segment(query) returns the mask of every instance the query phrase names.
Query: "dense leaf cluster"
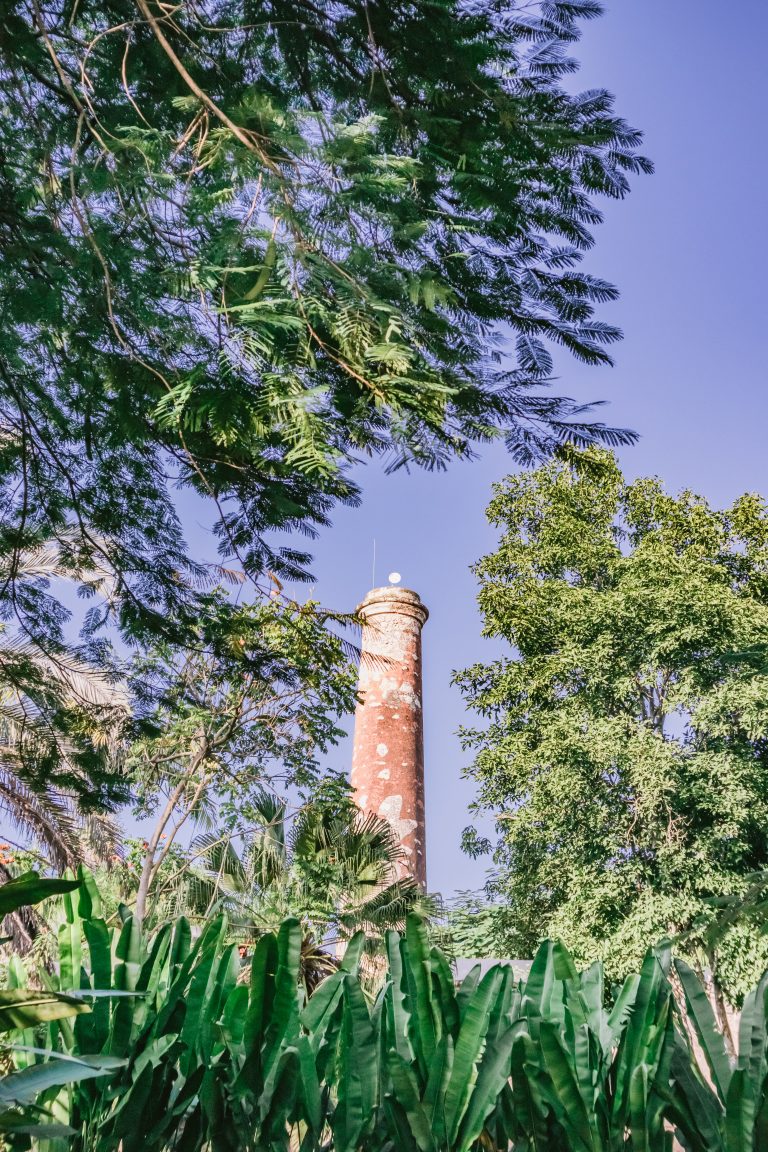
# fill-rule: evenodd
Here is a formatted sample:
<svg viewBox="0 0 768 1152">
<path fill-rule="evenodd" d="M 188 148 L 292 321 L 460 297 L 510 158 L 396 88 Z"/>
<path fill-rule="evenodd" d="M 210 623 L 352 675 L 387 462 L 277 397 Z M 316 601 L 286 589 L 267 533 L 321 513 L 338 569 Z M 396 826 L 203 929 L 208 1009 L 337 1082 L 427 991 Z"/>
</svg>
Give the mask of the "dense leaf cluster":
<svg viewBox="0 0 768 1152">
<path fill-rule="evenodd" d="M 611 98 L 601 90 L 573 96 L 561 84 L 581 20 L 599 14 L 593 0 L 500 7 L 495 2 L 313 3 L 309 0 L 185 0 L 172 8 L 151 0 L 8 0 L 0 14 L 0 568 L 0 806 L 48 842 L 80 831 L 72 800 L 96 810 L 128 794 L 116 757 L 128 700 L 96 692 L 95 666 L 115 676 L 114 627 L 129 644 L 161 639 L 194 649 L 202 620 L 219 658 L 239 625 L 208 592 L 224 580 L 252 580 L 258 596 L 307 575 L 308 555 L 288 534 L 313 535 L 337 502 L 359 500 L 349 469 L 361 457 L 384 454 L 392 465 L 438 466 L 490 436 L 503 435 L 520 459 L 547 452 L 564 439 L 622 438 L 540 388 L 550 374 L 552 341 L 591 362 L 604 362 L 617 331 L 596 318 L 595 307 L 616 295 L 612 286 L 577 270 L 600 216 L 595 197 L 625 195 L 629 174 L 649 168 L 637 151 L 640 135 L 614 114 Z M 214 526 L 226 567 L 217 569 L 185 542 L 180 506 Z M 72 651 L 74 622 L 62 579 L 88 601 L 80 651 Z M 291 678 L 291 655 L 272 650 L 265 634 L 263 658 Z M 57 814 L 52 836 L 40 820 L 41 795 Z M 502 360 L 502 335 L 514 350 Z"/>
<path fill-rule="evenodd" d="M 120 855 L 118 831 L 108 809 L 120 801 L 131 803 L 134 817 L 154 820 L 154 829 L 147 830 L 144 886 L 137 914 L 142 915 L 148 892 L 178 836 L 190 826 L 207 827 L 215 820 L 224 838 L 244 822 L 252 798 L 268 784 L 312 789 L 320 773 L 320 760 L 342 736 L 338 718 L 354 709 L 356 674 L 345 646 L 314 602 L 302 604 L 274 598 L 236 603 L 221 588 L 201 593 L 199 621 L 188 629 L 184 647 L 162 639 L 142 644 L 133 656 L 112 657 L 110 672 L 64 645 L 44 651 L 15 631 L 0 635 L 0 811 L 7 815 L 11 838 L 20 834 L 25 845 L 56 870 L 83 862 L 113 864 Z M 27 580 L 34 578 L 29 561 L 23 570 Z"/>
<path fill-rule="evenodd" d="M 768 639 L 768 510 L 762 498 L 746 494 L 722 512 L 688 491 L 671 497 L 655 478 L 625 482 L 612 455 L 596 453 L 505 480 L 496 490 L 488 516 L 501 533 L 498 549 L 477 566 L 486 634 L 504 639 L 511 654 L 465 671 L 459 679 L 470 703 L 489 724 L 463 736 L 476 755 L 471 774 L 479 783 L 479 805 L 498 817 L 498 887 L 508 896 L 507 944 L 523 955 L 545 934 L 560 935 L 581 959 L 604 958 L 611 972 L 621 975 L 640 960 L 649 939 L 690 932 L 713 918 L 709 898 L 746 892 L 750 874 L 768 865 L 768 684 L 765 658 Z M 765 963 L 765 939 L 738 928 L 714 950 L 694 932 L 686 946 L 735 997 L 751 985 Z"/>
<path fill-rule="evenodd" d="M 154 0 L 11 0 L 0 17 L 0 76 L 5 104 L 0 126 L 0 312 L 3 326 L 0 371 L 0 555 L 68 534 L 64 557 L 74 570 L 105 566 L 116 575 L 110 604 L 93 610 L 92 630 L 111 609 L 130 633 L 184 626 L 196 568 L 186 551 L 172 493 L 176 484 L 189 485 L 210 502 L 223 550 L 257 576 L 266 567 L 294 579 L 304 573 L 308 556 L 269 533 L 325 524 L 334 501 L 358 499 L 346 465 L 360 454 L 389 453 L 392 463 L 438 464 L 491 434 L 504 434 L 517 456 L 529 458 L 563 440 L 620 435 L 586 425 L 572 404 L 531 390 L 549 376 L 552 340 L 589 362 L 605 362 L 617 331 L 594 316 L 595 305 L 615 297 L 614 288 L 576 268 L 600 217 L 594 198 L 625 195 L 628 174 L 649 168 L 636 150 L 641 137 L 615 114 L 605 91 L 571 95 L 560 85 L 580 20 L 599 13 L 593 0 L 501 7 L 493 3 L 311 3 L 306 0 L 249 0 L 161 5 Z M 12 570 L 1 598 L 35 635 L 50 628 L 43 601 L 14 598 Z M 518 353 L 502 366 L 500 333 L 512 333 Z"/>
<path fill-rule="evenodd" d="M 543 943 L 524 983 L 509 966 L 476 967 L 457 988 L 444 954 L 429 946 L 422 922 L 411 916 L 404 935 L 388 934 L 387 961 L 374 1002 L 367 998 L 359 974 L 362 938 L 354 938 L 337 970 L 308 998 L 300 983 L 301 931 L 297 921 L 285 920 L 277 935 L 264 935 L 245 968 L 221 921 L 213 922 L 194 940 L 184 919 L 168 924 L 147 940 L 129 915 L 117 929 L 103 920 L 97 891 L 88 876 L 78 898 L 66 897 L 56 970 L 48 1002 L 41 1004 L 17 986 L 0 994 L 18 1030 L 12 1037 L 17 1070 L 0 1082 L 1 1124 L 12 1147 L 30 1147 L 25 1122 L 46 1150 L 163 1152 L 174 1149 L 238 1152 L 269 1150 L 411 1152 L 462 1152 L 513 1149 L 517 1152 L 613 1152 L 631 1148 L 670 1149 L 673 1133 L 690 1152 L 754 1152 L 763 1147 L 767 1123 L 768 1055 L 765 979 L 745 1002 L 738 1058 L 728 1058 L 705 993 L 690 969 L 680 963 L 673 978 L 668 950 L 648 954 L 640 971 L 629 976 L 608 1007 L 600 963 L 579 974 L 562 944 Z M 690 1047 L 688 1025 L 699 1039 L 701 1068 Z M 678 1006 L 672 993 L 675 979 L 684 991 Z M 12 985 L 23 975 L 17 965 L 11 969 Z M 47 1051 L 34 1047 L 42 1033 Z"/>
<path fill-rule="evenodd" d="M 168 907 L 204 922 L 214 912 L 225 912 L 240 940 L 251 941 L 267 929 L 276 931 L 281 921 L 293 915 L 302 922 L 305 938 L 339 950 L 357 930 L 365 930 L 372 950 L 380 943 L 386 929 L 401 926 L 409 910 L 431 911 L 434 905 L 411 876 L 398 877 L 398 868 L 404 860 L 404 850 L 391 824 L 373 813 L 362 813 L 340 781 L 326 780 L 298 810 L 291 810 L 287 802 L 264 789 L 242 803 L 239 822 L 232 828 L 217 827 L 194 838 L 167 886 L 168 892 L 155 916 L 162 920 Z M 321 971 L 327 965 L 328 955 L 318 951 Z M 317 976 L 305 962 L 306 977 L 312 982 Z"/>
</svg>

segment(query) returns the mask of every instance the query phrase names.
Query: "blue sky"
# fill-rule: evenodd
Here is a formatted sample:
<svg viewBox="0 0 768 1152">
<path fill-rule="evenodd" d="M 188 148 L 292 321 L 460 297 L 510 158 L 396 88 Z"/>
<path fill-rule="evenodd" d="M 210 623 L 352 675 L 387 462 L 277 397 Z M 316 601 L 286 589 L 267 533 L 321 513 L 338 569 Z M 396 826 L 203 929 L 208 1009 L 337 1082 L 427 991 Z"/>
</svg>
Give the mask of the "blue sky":
<svg viewBox="0 0 768 1152">
<path fill-rule="evenodd" d="M 671 488 L 692 487 L 722 506 L 744 490 L 768 491 L 765 460 L 768 401 L 765 385 L 765 273 L 768 251 L 764 219 L 768 168 L 765 121 L 768 108 L 768 70 L 765 66 L 768 9 L 755 1 L 726 6 L 703 0 L 617 0 L 602 19 L 587 26 L 577 54 L 583 66 L 574 83 L 581 88 L 604 86 L 616 94 L 619 113 L 646 132 L 646 152 L 656 162 L 657 174 L 636 180 L 633 194 L 622 204 L 606 204 L 606 219 L 586 266 L 618 284 L 622 298 L 603 312 L 626 331 L 613 369 L 588 369 L 562 356 L 557 363 L 560 391 L 581 399 L 608 399 L 607 420 L 637 429 L 642 441 L 621 454 L 628 475 L 660 474 Z M 466 718 L 460 694 L 449 685 L 452 670 L 492 656 L 497 648 L 483 640 L 469 565 L 495 544 L 483 514 L 493 482 L 511 470 L 503 449 L 497 447 L 472 464 L 455 465 L 444 475 L 385 475 L 377 464 L 361 471 L 365 502 L 359 510 L 337 510 L 333 525 L 315 545 L 316 596 L 339 610 L 352 608 L 370 587 L 374 537 L 377 543 L 377 583 L 396 568 L 431 608 L 424 633 L 429 887 L 444 893 L 481 885 L 487 864 L 466 859 L 458 844 L 474 789 L 461 775 L 467 760 L 454 733 Z M 342 747 L 333 761 L 346 764 L 349 748 Z"/>
</svg>

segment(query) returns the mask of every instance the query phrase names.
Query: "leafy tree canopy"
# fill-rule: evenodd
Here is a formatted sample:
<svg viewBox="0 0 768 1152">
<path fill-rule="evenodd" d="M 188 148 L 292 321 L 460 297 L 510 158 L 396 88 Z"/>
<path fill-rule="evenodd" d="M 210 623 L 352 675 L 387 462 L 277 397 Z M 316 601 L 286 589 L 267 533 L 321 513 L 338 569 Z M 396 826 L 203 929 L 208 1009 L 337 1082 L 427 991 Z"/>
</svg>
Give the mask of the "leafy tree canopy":
<svg viewBox="0 0 768 1152">
<path fill-rule="evenodd" d="M 237 833 L 255 806 L 257 815 L 265 786 L 276 781 L 312 790 L 320 774 L 319 758 L 343 735 L 336 721 L 354 708 L 356 672 L 342 651 L 342 643 L 325 627 L 322 613 L 313 602 L 290 609 L 275 601 L 232 608 L 222 596 L 211 597 L 208 617 L 197 630 L 195 647 L 185 652 L 159 641 L 134 662 L 135 696 L 142 701 L 137 716 L 143 730 L 131 743 L 126 762 L 133 786 L 135 814 L 153 819 L 153 829 L 147 836 L 136 905 L 137 920 L 144 919 L 148 898 L 181 831 L 192 825 L 214 827 L 222 843 Z M 228 658 L 215 651 L 216 628 L 210 625 L 223 617 L 231 631 Z"/>
<path fill-rule="evenodd" d="M 698 944 L 697 926 L 713 916 L 708 898 L 746 891 L 749 874 L 768 865 L 768 676 L 765 657 L 768 634 L 768 507 L 762 497 L 746 494 L 723 512 L 689 491 L 671 497 L 656 478 L 625 482 L 612 454 L 594 450 L 499 483 L 487 515 L 501 533 L 499 548 L 477 565 L 485 634 L 505 640 L 513 651 L 490 664 L 474 666 L 457 676 L 467 699 L 488 725 L 462 734 L 476 755 L 470 773 L 479 785 L 477 806 L 497 816 L 497 891 L 507 897 L 505 941 L 512 954 L 528 954 L 544 934 L 560 935 L 581 959 L 604 958 L 615 975 L 626 972 L 653 939 L 694 931 L 684 946 L 736 997 L 765 964 L 766 945 L 747 930 L 736 928 L 711 950 Z M 468 833 L 471 850 L 491 847 Z"/>
<path fill-rule="evenodd" d="M 13 557 L 43 541 L 59 541 L 62 561 L 76 574 L 110 571 L 114 583 L 88 620 L 92 631 L 112 612 L 128 635 L 180 627 L 200 608 L 192 589 L 201 572 L 187 553 L 173 499 L 174 486 L 188 485 L 212 503 L 223 552 L 256 577 L 267 569 L 292 579 L 305 574 L 308 555 L 269 536 L 273 530 L 311 530 L 324 523 L 334 502 L 358 499 L 347 468 L 358 455 L 388 453 L 390 462 L 436 465 L 493 435 L 504 435 L 516 457 L 528 459 L 565 440 L 619 439 L 622 434 L 591 423 L 572 402 L 537 392 L 550 374 L 552 341 L 590 363 L 606 362 L 618 331 L 595 316 L 595 306 L 616 296 L 612 285 L 577 270 L 600 216 L 594 197 L 625 195 L 629 174 L 650 169 L 637 151 L 641 135 L 614 114 L 611 96 L 600 90 L 572 96 L 561 85 L 580 21 L 600 13 L 594 0 L 505 5 L 454 0 L 321 3 L 300 0 L 240 0 L 162 5 L 153 0 L 9 0 L 0 18 L 0 75 L 5 99 L 0 131 L 0 306 L 3 328 L 0 374 L 0 552 L 11 557 L 2 594 L 32 636 L 57 630 L 60 615 L 43 594 L 16 597 Z M 501 364 L 501 333 L 512 335 L 516 353 Z"/>
<path fill-rule="evenodd" d="M 127 792 L 122 778 L 124 741 L 131 714 L 127 689 L 110 675 L 102 660 L 96 663 L 63 641 L 63 613 L 45 593 L 48 582 L 84 577 L 70 568 L 56 546 L 35 548 L 0 560 L 0 584 L 9 594 L 0 598 L 0 811 L 31 845 L 42 849 L 48 862 L 58 869 L 114 852 L 117 829 L 103 811 Z M 51 626 L 44 638 L 33 636 L 22 625 L 25 605 L 36 602 L 41 609 L 53 608 L 47 619 Z M 93 572 L 87 578 L 99 581 Z"/>
</svg>

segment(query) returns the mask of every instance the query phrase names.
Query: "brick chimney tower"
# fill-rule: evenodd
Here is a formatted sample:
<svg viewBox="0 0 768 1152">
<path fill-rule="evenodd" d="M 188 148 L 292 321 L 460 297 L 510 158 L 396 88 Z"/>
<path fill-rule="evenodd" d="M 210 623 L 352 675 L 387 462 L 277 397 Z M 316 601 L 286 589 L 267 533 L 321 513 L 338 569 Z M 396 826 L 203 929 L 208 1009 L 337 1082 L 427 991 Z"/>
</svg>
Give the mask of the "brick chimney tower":
<svg viewBox="0 0 768 1152">
<path fill-rule="evenodd" d="M 398 869 L 401 876 L 412 876 L 426 889 L 421 631 L 429 612 L 414 591 L 389 585 L 371 590 L 356 611 L 364 619 L 359 684 L 360 699 L 356 710 L 351 781 L 359 808 L 385 818 L 396 831 L 406 854 Z"/>
</svg>

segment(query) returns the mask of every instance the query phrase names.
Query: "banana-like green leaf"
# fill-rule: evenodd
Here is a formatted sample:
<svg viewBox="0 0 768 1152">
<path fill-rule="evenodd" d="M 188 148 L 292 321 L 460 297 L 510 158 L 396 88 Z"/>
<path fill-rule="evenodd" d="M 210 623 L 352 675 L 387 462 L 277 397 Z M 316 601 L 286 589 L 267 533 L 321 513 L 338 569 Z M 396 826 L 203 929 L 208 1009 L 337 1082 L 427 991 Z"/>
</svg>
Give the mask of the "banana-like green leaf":
<svg viewBox="0 0 768 1152">
<path fill-rule="evenodd" d="M 474 993 L 480 982 L 482 974 L 481 965 L 478 963 L 473 966 L 460 985 L 456 994 L 457 1005 L 459 1012 L 460 1019 L 463 1019 L 466 1010 L 472 1000 Z"/>
<path fill-rule="evenodd" d="M 402 1108 L 406 1116 L 409 1130 L 416 1145 L 421 1152 L 437 1152 L 429 1118 L 421 1102 L 418 1085 L 414 1072 L 393 1048 L 387 1055 L 387 1064 L 394 1094 L 398 1103 Z"/>
<path fill-rule="evenodd" d="M 700 982 L 691 968 L 681 959 L 677 959 L 675 965 L 684 993 L 689 1016 L 712 1076 L 713 1082 L 722 1102 L 726 1099 L 733 1070 L 726 1048 L 724 1039 L 718 1028 L 713 1010 L 708 997 Z"/>
<path fill-rule="evenodd" d="M 222 1015 L 221 1026 L 224 1040 L 229 1051 L 241 1048 L 244 1031 L 246 1016 L 249 1000 L 249 992 L 247 987 L 243 985 L 237 985 L 230 990 L 225 1003 Z"/>
<path fill-rule="evenodd" d="M 634 1007 L 635 1000 L 640 982 L 640 975 L 634 972 L 626 978 L 617 996 L 612 1009 L 608 1017 L 604 1043 L 604 1051 L 607 1055 L 618 1043 Z"/>
<path fill-rule="evenodd" d="M 34 1122 L 27 1114 L 11 1111 L 0 1113 L 0 1131 L 19 1136 L 31 1136 L 39 1141 L 62 1140 L 78 1135 L 76 1130 L 67 1125 L 50 1122 Z"/>
<path fill-rule="evenodd" d="M 511 1071 L 511 1054 L 515 1031 L 510 1027 L 490 1045 L 486 1049 L 477 1074 L 476 1082 L 464 1115 L 456 1144 L 457 1152 L 468 1152 L 480 1137 L 489 1116 L 496 1106 L 503 1091 L 508 1082 Z"/>
<path fill-rule="evenodd" d="M 90 1006 L 78 999 L 57 993 L 31 989 L 16 989 L 0 990 L 0 1031 L 33 1028 L 42 1023 L 91 1012 Z"/>
<path fill-rule="evenodd" d="M 646 1121 L 649 1087 L 649 1069 L 647 1064 L 641 1064 L 633 1069 L 630 1079 L 629 1090 L 629 1110 L 633 1152 L 652 1152 L 652 1148 L 650 1143 L 651 1135 L 648 1130 Z"/>
<path fill-rule="evenodd" d="M 604 1026 L 605 1008 L 605 1000 L 603 966 L 598 962 L 594 962 L 588 969 L 579 974 L 577 985 L 578 989 L 578 999 L 581 1005 L 584 1022 L 593 1033 L 602 1039 L 602 1030 Z"/>
<path fill-rule="evenodd" d="M 48 975 L 52 990 L 37 993 L 45 1003 L 80 1013 L 74 1027 L 52 1007 L 46 1049 L 33 1048 L 37 1020 L 23 1014 L 15 1018 L 25 1044 L 14 1048 L 19 1070 L 2 1082 L 1 1107 L 33 1128 L 18 1137 L 39 1140 L 41 1152 L 65 1152 L 53 1124 L 89 1125 L 106 1150 L 121 1145 L 125 1152 L 241 1152 L 246 1148 L 316 1152 L 332 1144 L 334 1152 L 475 1152 L 499 1148 L 531 1152 L 671 1152 L 673 1129 L 687 1152 L 759 1152 L 768 1147 L 768 1067 L 766 1025 L 767 979 L 746 999 L 742 1016 L 738 1068 L 732 1073 L 721 1046 L 709 1034 L 715 1023 L 692 972 L 680 963 L 678 971 L 698 1035 L 709 1043 L 716 1092 L 698 1069 L 674 1007 L 667 951 L 647 956 L 641 973 L 627 979 L 609 1013 L 600 966 L 578 975 L 566 950 L 556 943 L 542 945 L 524 989 L 507 965 L 472 974 L 457 993 L 446 961 L 412 920 L 406 938 L 388 935 L 389 974 L 370 1010 L 358 970 L 362 937 L 351 941 L 345 961 L 303 1005 L 300 924 L 293 919 L 256 947 L 249 986 L 238 983 L 240 968 L 224 921 L 210 922 L 193 943 L 186 926 L 166 926 L 146 945 L 127 914 L 117 942 L 101 919 L 98 895 L 84 876 L 77 908 L 66 893 L 61 972 Z M 11 963 L 0 1007 L 23 1011 L 28 995 L 21 966 Z M 90 999 L 106 1014 L 110 1027 L 88 1030 Z M 76 1058 L 94 1039 L 102 1039 L 106 1057 Z M 45 1113 L 20 1112 L 38 1102 Z M 62 978 L 78 980 L 60 993 Z"/>
<path fill-rule="evenodd" d="M 455 1039 L 458 1034 L 462 1019 L 456 996 L 455 983 L 451 969 L 445 957 L 439 949 L 432 947 L 430 954 L 430 964 L 433 982 L 439 1006 L 439 1011 L 442 1018 L 443 1032 L 449 1032 Z"/>
<path fill-rule="evenodd" d="M 129 916 L 123 923 L 122 929 L 116 947 L 116 958 L 118 962 L 115 967 L 115 987 L 127 990 L 135 990 L 140 977 L 144 952 L 141 929 L 133 916 Z"/>
<path fill-rule="evenodd" d="M 101 896 L 93 873 L 82 864 L 78 869 L 78 880 L 80 887 L 78 894 L 78 915 L 82 921 L 103 919 L 103 908 Z"/>
<path fill-rule="evenodd" d="M 0 1108 L 23 1107 L 33 1103 L 38 1095 L 49 1088 L 112 1074 L 125 1065 L 125 1061 L 108 1056 L 57 1059 L 30 1066 L 0 1079 Z"/>
<path fill-rule="evenodd" d="M 226 945 L 226 928 L 222 922 L 220 933 L 215 934 L 208 942 L 206 949 L 202 951 L 184 996 L 185 1017 L 181 1038 L 193 1055 L 191 1061 L 185 1064 L 185 1071 L 191 1071 L 194 1061 L 198 1059 L 207 1065 L 211 1061 L 213 1049 L 218 1037 L 220 1016 L 229 991 L 235 986 L 240 966 L 235 944 Z"/>
<path fill-rule="evenodd" d="M 754 1127 L 756 1108 L 754 1089 L 745 1069 L 739 1068 L 732 1074 L 725 1103 L 726 1108 L 725 1125 L 726 1144 L 728 1152 L 754 1152 L 759 1146 L 754 1143 Z"/>
<path fill-rule="evenodd" d="M 366 937 L 365 932 L 359 931 L 352 936 L 347 945 L 340 967 L 342 971 L 356 974 L 358 970 L 361 958 L 366 942 Z"/>
<path fill-rule="evenodd" d="M 768 999 L 768 972 L 766 972 L 755 989 L 746 996 L 742 1009 L 739 1031 L 739 1042 L 738 1067 L 746 1069 L 754 1089 L 759 1092 L 766 1076 L 766 1003 Z"/>
<path fill-rule="evenodd" d="M 724 1152 L 722 1124 L 723 1120 L 723 1109 L 713 1091 L 703 1081 L 700 1074 L 691 1059 L 690 1048 L 678 1033 L 670 1065 L 671 1084 L 667 1088 L 668 1095 L 666 1117 L 675 1127 L 684 1147 L 695 1152 Z"/>
<path fill-rule="evenodd" d="M 408 992 L 412 1039 L 423 1074 L 427 1074 L 433 1058 L 439 1038 L 436 1023 L 431 976 L 430 951 L 427 936 L 423 922 L 417 915 L 409 914 L 406 924 L 405 947 L 403 971 Z"/>
<path fill-rule="evenodd" d="M 286 1047 L 281 1050 L 264 1082 L 264 1088 L 259 1100 L 259 1108 L 261 1116 L 261 1138 L 259 1145 L 269 1147 L 277 1140 L 278 1132 L 284 1132 L 287 1119 L 293 1107 L 299 1082 L 297 1071 L 298 1053 L 294 1047 Z"/>
<path fill-rule="evenodd" d="M 298 990 L 301 956 L 302 929 L 297 919 L 287 919 L 280 927 L 277 942 L 277 970 L 275 976 L 275 990 L 271 1016 L 265 1034 L 265 1075 L 269 1074 L 270 1065 L 277 1059 L 283 1046 L 292 1043 L 299 1030 L 299 995 Z"/>
<path fill-rule="evenodd" d="M 768 1148 L 768 1093 L 764 1092 L 754 1121 L 753 1132 L 753 1146 L 756 1148 Z"/>
<path fill-rule="evenodd" d="M 573 1148 L 579 1152 L 600 1152 L 599 1134 L 596 1129 L 591 1101 L 585 1101 L 579 1089 L 579 1081 L 575 1073 L 570 1053 L 565 1049 L 558 1024 L 545 1020 L 540 1023 L 539 1040 L 549 1081 L 549 1089 L 546 1093 L 547 1098 L 554 1109 L 562 1126 L 569 1135 Z"/>
<path fill-rule="evenodd" d="M 111 1117 L 111 1133 L 117 1146 L 121 1146 L 125 1141 L 132 1142 L 145 1130 L 146 1112 L 150 1101 L 154 1078 L 154 1070 L 150 1062 L 146 1062 L 140 1071 L 133 1073 L 130 1084 L 123 1092 Z"/>
<path fill-rule="evenodd" d="M 611 1106 L 611 1125 L 615 1131 L 621 1131 L 629 1123 L 631 1078 L 635 1069 L 644 1064 L 654 1064 L 651 1052 L 659 1030 L 665 1028 L 671 995 L 671 989 L 666 978 L 662 960 L 656 952 L 652 951 L 645 956 L 631 1014 L 622 1037 L 614 1063 L 615 1091 Z"/>
<path fill-rule="evenodd" d="M 115 962 L 112 979 L 112 986 L 121 991 L 136 991 L 141 973 L 144 954 L 143 938 L 140 927 L 136 924 L 133 917 L 129 915 L 123 923 L 115 948 Z M 112 1016 L 110 1040 L 110 1050 L 118 1055 L 125 1056 L 129 1054 L 132 1042 L 138 1033 L 141 1021 L 141 1006 L 131 999 L 127 998 L 118 1003 Z"/>
<path fill-rule="evenodd" d="M 83 919 L 83 930 L 88 946 L 90 984 L 95 996 L 92 1013 L 87 1020 L 80 1020 L 75 1027 L 79 1051 L 104 1051 L 110 1027 L 111 1008 L 109 1000 L 98 993 L 112 993 L 112 959 L 111 948 L 112 936 L 103 919 L 93 915 L 92 919 Z M 91 894 L 86 892 L 89 906 L 93 907 L 94 902 Z M 80 898 L 86 889 L 82 888 Z"/>
<path fill-rule="evenodd" d="M 318 1078 L 314 1055 L 309 1039 L 306 1035 L 301 1035 L 296 1038 L 295 1045 L 298 1054 L 299 1072 L 301 1083 L 301 1096 L 304 1114 L 307 1123 L 318 1142 L 320 1138 L 325 1118 L 323 1112 L 323 1096 Z"/>
<path fill-rule="evenodd" d="M 547 940 L 542 943 L 536 953 L 525 984 L 524 999 L 526 1014 L 529 1018 L 534 1017 L 546 1017 L 549 1011 L 552 993 L 555 983 L 554 958 L 554 941 Z"/>
<path fill-rule="evenodd" d="M 423 1098 L 423 1106 L 436 1142 L 441 1148 L 445 1145 L 447 1138 L 446 1104 L 445 1095 L 450 1079 L 454 1061 L 454 1039 L 448 1031 L 439 1042 L 432 1065 Z"/>
<path fill-rule="evenodd" d="M 521 1146 L 527 1152 L 548 1152 L 551 1139 L 548 1121 L 549 1106 L 542 1092 L 543 1071 L 540 1067 L 541 1056 L 539 1047 L 534 1044 L 522 1021 L 513 1031 L 511 1059 L 512 1083 L 512 1100 Z"/>
<path fill-rule="evenodd" d="M 308 1033 L 311 1046 L 317 1057 L 323 1047 L 335 1046 L 335 1034 L 339 1027 L 344 978 L 344 972 L 336 972 L 324 980 L 309 999 L 301 1014 L 301 1023 Z"/>
<path fill-rule="evenodd" d="M 408 1065 L 414 1057 L 411 1041 L 411 1032 L 409 999 L 406 993 L 403 959 L 404 943 L 397 932 L 388 931 L 385 938 L 389 969 L 389 973 L 385 996 L 385 1004 L 383 1009 L 386 1019 L 386 1038 L 389 1045 L 393 1047 Z"/>
<path fill-rule="evenodd" d="M 271 1014 L 274 992 L 274 984 L 278 961 L 277 941 L 272 934 L 266 934 L 259 939 L 252 960 L 248 1010 L 244 1028 L 243 1041 L 247 1058 L 255 1059 L 260 1051 L 267 1023 Z"/>
<path fill-rule="evenodd" d="M 369 1127 L 373 1119 L 377 1101 L 379 1076 L 378 1063 L 378 1038 L 372 1025 L 363 993 L 358 982 L 352 975 L 345 973 L 343 987 L 343 1012 L 338 1061 L 337 1105 L 332 1122 L 335 1152 L 353 1152 L 358 1147 L 362 1135 Z"/>
<path fill-rule="evenodd" d="M 0 886 L 0 919 L 22 907 L 38 903 L 53 896 L 71 892 L 79 887 L 80 881 L 73 879 L 57 879 L 41 878 L 37 872 L 29 871 Z"/>
<path fill-rule="evenodd" d="M 82 984 L 82 922 L 71 894 L 66 892 L 63 899 L 65 922 L 59 927 L 59 977 L 60 987 L 79 988 Z"/>
<path fill-rule="evenodd" d="M 496 965 L 486 973 L 464 1015 L 456 1044 L 452 1071 L 445 1095 L 446 1124 L 448 1140 L 452 1144 L 456 1141 L 459 1129 L 478 1074 L 478 1065 L 485 1046 L 485 1040 L 491 1018 L 491 1013 L 502 983 L 502 969 Z"/>
</svg>

